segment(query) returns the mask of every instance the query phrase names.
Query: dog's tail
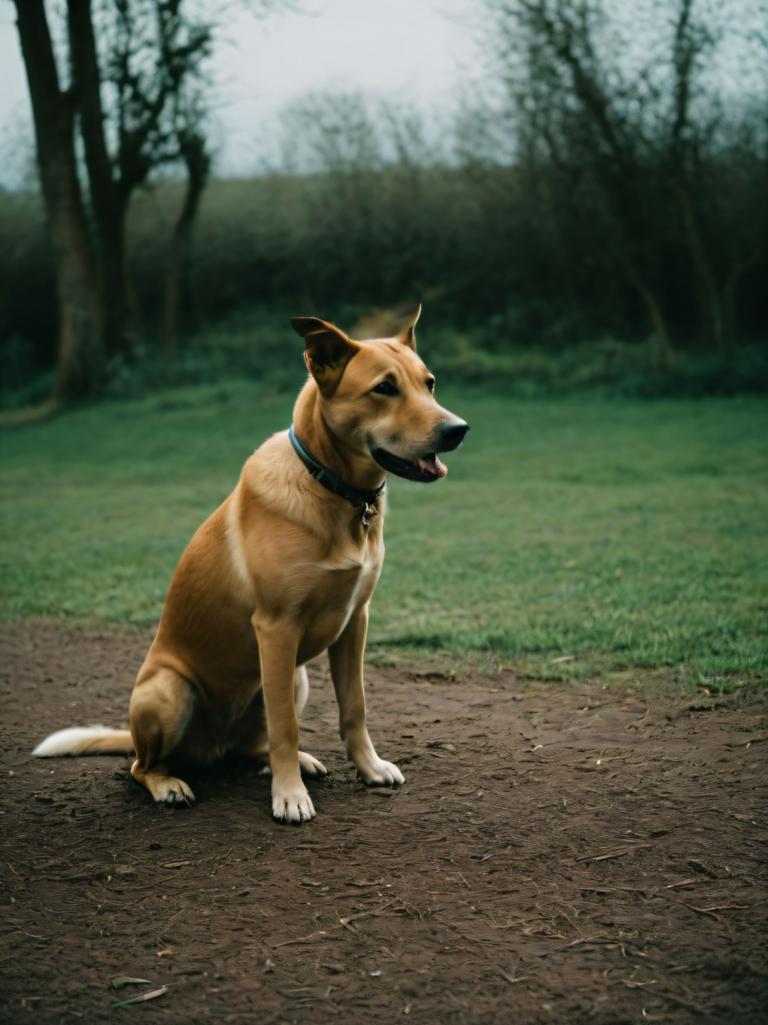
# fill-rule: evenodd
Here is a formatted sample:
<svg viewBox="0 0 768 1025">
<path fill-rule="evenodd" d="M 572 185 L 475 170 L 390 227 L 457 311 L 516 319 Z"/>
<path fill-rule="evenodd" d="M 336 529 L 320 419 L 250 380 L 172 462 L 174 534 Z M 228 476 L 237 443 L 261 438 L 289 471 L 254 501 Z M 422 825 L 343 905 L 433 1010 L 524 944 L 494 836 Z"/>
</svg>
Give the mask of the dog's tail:
<svg viewBox="0 0 768 1025">
<path fill-rule="evenodd" d="M 52 757 L 68 755 L 124 754 L 133 753 L 134 745 L 130 732 L 126 730 L 117 730 L 101 726 L 64 728 L 48 736 L 31 753 L 37 757 Z"/>
</svg>

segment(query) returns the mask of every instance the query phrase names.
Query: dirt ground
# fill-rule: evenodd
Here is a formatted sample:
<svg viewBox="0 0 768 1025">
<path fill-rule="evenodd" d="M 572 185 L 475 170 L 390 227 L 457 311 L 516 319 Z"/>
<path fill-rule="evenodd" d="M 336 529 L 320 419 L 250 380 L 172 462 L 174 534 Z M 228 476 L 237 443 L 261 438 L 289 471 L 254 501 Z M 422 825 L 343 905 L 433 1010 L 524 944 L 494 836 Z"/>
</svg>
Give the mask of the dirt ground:
<svg viewBox="0 0 768 1025">
<path fill-rule="evenodd" d="M 330 779 L 310 785 L 319 818 L 304 827 L 277 826 L 269 817 L 269 782 L 248 762 L 227 763 L 190 778 L 200 804 L 190 809 L 157 808 L 130 778 L 124 757 L 33 760 L 28 753 L 41 737 L 60 726 L 98 722 L 123 725 L 132 677 L 143 656 L 146 636 L 66 630 L 48 622 L 1 628 L 2 789 L 2 917 L 0 921 L 0 1021 L 15 1022 L 143 1022 L 413 1023 L 725 1023 L 764 1023 L 768 997 L 765 852 L 768 727 L 764 710 L 719 706 L 715 700 L 648 700 L 591 685 L 527 685 L 510 676 L 453 680 L 373 669 L 367 674 L 372 732 L 382 755 L 399 762 L 409 780 L 400 791 L 367 791 L 344 761 L 337 738 L 332 692 L 324 665 L 314 668 L 302 744 L 331 768 Z M 167 988 L 149 1002 L 116 1007 L 113 1003 Z M 120 975 L 148 981 L 112 988 Z"/>
</svg>

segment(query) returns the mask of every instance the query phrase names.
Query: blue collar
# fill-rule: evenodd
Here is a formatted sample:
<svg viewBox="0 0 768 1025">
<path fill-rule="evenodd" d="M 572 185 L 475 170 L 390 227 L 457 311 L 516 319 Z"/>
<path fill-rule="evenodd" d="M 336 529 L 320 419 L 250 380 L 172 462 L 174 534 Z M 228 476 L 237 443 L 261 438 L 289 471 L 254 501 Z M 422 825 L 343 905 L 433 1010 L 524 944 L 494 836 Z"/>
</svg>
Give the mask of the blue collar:
<svg viewBox="0 0 768 1025">
<path fill-rule="evenodd" d="M 386 486 L 386 481 L 382 482 L 377 489 L 369 490 L 358 489 L 346 484 L 311 455 L 298 438 L 293 423 L 288 431 L 290 441 L 295 451 L 313 478 L 325 488 L 356 506 L 362 507 L 364 519 L 376 512 L 377 501 Z"/>
</svg>

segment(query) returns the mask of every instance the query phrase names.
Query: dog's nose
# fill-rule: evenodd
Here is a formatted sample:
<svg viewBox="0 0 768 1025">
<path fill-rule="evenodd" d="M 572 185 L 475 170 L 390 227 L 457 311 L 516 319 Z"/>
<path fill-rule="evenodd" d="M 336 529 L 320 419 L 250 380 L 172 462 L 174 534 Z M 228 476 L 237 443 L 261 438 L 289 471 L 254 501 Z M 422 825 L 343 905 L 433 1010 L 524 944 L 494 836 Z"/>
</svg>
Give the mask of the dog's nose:
<svg viewBox="0 0 768 1025">
<path fill-rule="evenodd" d="M 459 422 L 446 425 L 441 428 L 440 437 L 440 446 L 439 450 L 443 452 L 454 450 L 460 445 L 469 429 L 469 425 L 464 422 Z"/>
</svg>

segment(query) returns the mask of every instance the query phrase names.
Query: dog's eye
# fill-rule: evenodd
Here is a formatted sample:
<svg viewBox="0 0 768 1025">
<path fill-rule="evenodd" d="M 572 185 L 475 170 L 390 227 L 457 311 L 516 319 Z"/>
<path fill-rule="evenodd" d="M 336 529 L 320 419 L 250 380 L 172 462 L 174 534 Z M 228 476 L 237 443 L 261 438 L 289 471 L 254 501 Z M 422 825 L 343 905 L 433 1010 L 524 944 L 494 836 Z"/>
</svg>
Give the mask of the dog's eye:
<svg viewBox="0 0 768 1025">
<path fill-rule="evenodd" d="M 426 386 L 429 392 L 433 392 L 435 387 L 435 378 L 428 378 L 426 381 Z"/>
<path fill-rule="evenodd" d="M 373 393 L 389 396 L 394 396 L 398 394 L 398 389 L 393 383 L 388 380 L 383 380 L 372 389 Z"/>
</svg>

